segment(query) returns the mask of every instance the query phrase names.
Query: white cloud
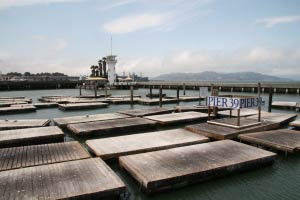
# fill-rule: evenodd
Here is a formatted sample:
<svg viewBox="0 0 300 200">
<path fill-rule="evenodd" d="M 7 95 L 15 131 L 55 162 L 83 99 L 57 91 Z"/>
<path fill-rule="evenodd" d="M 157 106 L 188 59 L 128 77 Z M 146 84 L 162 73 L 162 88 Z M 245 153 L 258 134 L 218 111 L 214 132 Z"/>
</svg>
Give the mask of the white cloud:
<svg viewBox="0 0 300 200">
<path fill-rule="evenodd" d="M 26 6 L 34 5 L 39 4 L 59 3 L 68 2 L 77 2 L 82 0 L 0 0 L 0 10 L 2 9 L 6 9 L 11 7 Z"/>
<path fill-rule="evenodd" d="M 159 27 L 165 24 L 170 16 L 168 15 L 170 14 L 159 14 L 147 13 L 149 14 L 144 14 L 127 16 L 114 20 L 103 25 L 104 30 L 110 33 L 115 33 L 119 34 L 132 32 L 144 29 L 156 27 Z"/>
<path fill-rule="evenodd" d="M 132 4 L 133 10 L 129 9 L 127 14 L 111 21 L 106 22 L 102 26 L 105 31 L 111 33 L 117 34 L 121 34 L 128 33 L 145 29 L 166 30 L 168 31 L 173 29 L 179 25 L 187 22 L 200 16 L 205 16 L 209 14 L 212 10 L 205 8 L 204 9 L 201 7 L 211 2 L 213 0 L 191 0 L 187 3 L 186 1 L 182 0 L 163 1 L 157 0 L 150 1 L 140 0 L 141 1 L 133 0 L 128 0 L 126 1 L 113 1 L 107 5 L 103 5 L 103 8 L 107 8 L 112 9 L 116 7 Z M 136 10 L 139 10 L 139 13 L 136 13 Z"/>
<path fill-rule="evenodd" d="M 32 39 L 36 41 L 46 41 L 48 38 L 46 36 L 42 35 L 36 35 L 32 36 Z"/>
<path fill-rule="evenodd" d="M 300 16 L 283 16 L 281 17 L 275 17 L 262 19 L 257 21 L 256 23 L 259 24 L 263 24 L 265 27 L 270 28 L 276 25 L 281 24 L 289 23 L 294 22 L 300 22 Z"/>
</svg>

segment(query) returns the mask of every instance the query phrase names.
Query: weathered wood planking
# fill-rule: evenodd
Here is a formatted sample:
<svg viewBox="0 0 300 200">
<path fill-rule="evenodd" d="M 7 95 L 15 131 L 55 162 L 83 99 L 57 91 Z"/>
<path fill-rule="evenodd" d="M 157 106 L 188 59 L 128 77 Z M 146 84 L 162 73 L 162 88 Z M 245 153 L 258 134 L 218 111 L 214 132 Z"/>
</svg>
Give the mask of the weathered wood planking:
<svg viewBox="0 0 300 200">
<path fill-rule="evenodd" d="M 203 120 L 208 118 L 208 114 L 204 113 L 194 112 L 183 112 L 181 113 L 173 113 L 169 114 L 155 115 L 144 117 L 146 119 L 157 121 L 159 124 L 166 125 L 177 123 L 183 123 L 196 121 Z"/>
<path fill-rule="evenodd" d="M 249 133 L 253 132 L 271 130 L 278 128 L 279 128 L 279 123 L 262 122 L 260 125 L 248 127 L 247 128 L 239 129 L 231 127 L 227 127 L 213 124 L 206 123 L 202 123 L 193 125 L 186 126 L 185 129 L 198 134 L 211 138 L 218 140 L 232 139 L 236 138 L 239 134 Z M 227 123 L 231 123 L 232 124 L 236 123 L 237 118 L 228 118 L 228 120 L 232 120 L 232 122 L 227 121 Z M 244 124 L 244 118 L 241 118 L 240 121 L 241 124 Z M 247 125 L 249 122 L 249 120 L 246 120 Z M 252 123 L 256 122 L 254 119 Z"/>
<path fill-rule="evenodd" d="M 197 112 L 208 113 L 208 106 L 200 105 L 196 105 L 192 106 L 175 106 L 176 111 L 179 112 L 186 112 L 193 111 Z M 220 111 L 225 110 L 227 109 L 221 108 L 217 109 Z"/>
<path fill-rule="evenodd" d="M 49 125 L 51 121 L 47 119 L 25 119 L 23 120 L 0 120 L 0 130 L 7 130 L 14 129 L 27 128 L 40 127 L 47 126 Z"/>
<path fill-rule="evenodd" d="M 58 107 L 58 103 L 52 102 L 48 102 L 50 103 L 44 102 L 46 103 L 35 103 L 33 104 L 36 108 L 40 109 L 45 108 L 49 108 Z"/>
<path fill-rule="evenodd" d="M 3 99 L 25 99 L 25 96 L 17 96 L 13 97 L 0 97 L 1 101 Z"/>
<path fill-rule="evenodd" d="M 28 128 L 24 129 L 8 130 L 0 131 L 0 147 L 10 147 L 27 145 L 38 144 L 48 143 L 55 142 L 60 142 L 64 141 L 64 134 L 61 130 L 61 129 L 55 126 L 50 126 L 48 127 Z"/>
<path fill-rule="evenodd" d="M 67 142 L 37 145 L 16 147 L 4 148 L 0 149 L 0 171 L 10 170 L 12 169 L 21 168 L 40 165 L 49 164 L 60 162 L 90 158 L 89 153 L 81 146 L 79 142 L 75 141 Z"/>
<path fill-rule="evenodd" d="M 285 125 L 294 120 L 295 118 L 296 120 L 297 115 L 295 114 L 278 113 L 268 112 L 262 112 L 261 115 L 261 120 L 273 123 L 279 123 L 281 125 Z M 246 118 L 248 119 L 256 119 L 259 117 L 256 115 L 252 116 Z"/>
<path fill-rule="evenodd" d="M 240 109 L 240 117 L 245 117 L 249 116 L 256 115 L 258 114 L 258 110 L 256 109 L 249 109 L 243 108 L 245 109 Z M 230 116 L 230 110 L 227 110 L 223 111 L 219 111 L 218 114 L 222 116 Z M 232 110 L 232 117 L 237 117 L 238 115 L 238 114 L 237 110 Z"/>
<path fill-rule="evenodd" d="M 2 101 L 4 102 L 0 102 L 0 107 L 8 107 L 13 105 L 22 104 L 29 104 L 26 102 L 19 102 L 21 101 L 16 102 Z"/>
<path fill-rule="evenodd" d="M 272 103 L 272 107 L 277 108 L 296 108 L 297 106 L 297 102 L 280 101 L 273 101 Z"/>
<path fill-rule="evenodd" d="M 20 102 L 24 102 L 31 103 L 32 101 L 32 99 L 26 98 L 14 99 L 16 98 L 7 98 L 3 99 L 0 99 L 0 102 L 8 102 L 6 101 L 12 102 L 16 102 L 14 103 Z"/>
<path fill-rule="evenodd" d="M 138 100 L 138 103 L 144 105 L 158 105 L 159 103 L 159 99 L 155 99 L 155 98 L 152 99 L 148 98 L 150 99 L 146 98 L 142 98 Z M 178 100 L 176 99 L 169 99 L 163 98 L 162 101 L 163 104 L 167 104 L 178 103 Z"/>
<path fill-rule="evenodd" d="M 158 151 L 120 157 L 119 160 L 120 165 L 132 175 L 134 179 L 138 181 L 148 193 L 156 192 L 185 186 L 192 183 L 203 181 L 233 173 L 261 167 L 272 163 L 276 154 L 244 144 L 229 140 L 220 141 L 194 145 Z"/>
<path fill-rule="evenodd" d="M 66 111 L 71 110 L 79 110 L 84 109 L 101 108 L 105 108 L 109 105 L 106 103 L 71 103 L 67 104 L 59 104 L 59 109 L 62 110 Z"/>
<path fill-rule="evenodd" d="M 117 113 L 108 113 L 106 114 L 87 115 L 81 116 L 66 117 L 60 118 L 54 118 L 53 120 L 55 124 L 61 127 L 63 127 L 69 124 L 82 123 L 86 122 L 101 121 L 110 120 L 115 119 L 128 118 L 129 116 Z"/>
<path fill-rule="evenodd" d="M 87 135 L 96 133 L 99 134 L 110 134 L 114 133 L 117 134 L 124 133 L 130 131 L 136 131 L 149 129 L 155 127 L 157 123 L 154 121 L 146 119 L 140 118 L 124 118 L 122 119 L 118 119 L 102 121 L 90 122 L 85 123 L 71 124 L 67 125 L 67 128 L 72 132 L 79 135 Z"/>
<path fill-rule="evenodd" d="M 125 185 L 117 175 L 99 158 L 86 159 L 66 162 L 44 165 L 24 168 L 5 171 L 0 172 L 0 184 L 1 182 L 0 194 L 3 199 L 11 200 L 18 199 L 114 199 L 120 196 L 120 194 L 125 192 Z"/>
<path fill-rule="evenodd" d="M 214 124 L 216 125 L 228 127 L 238 129 L 248 128 L 254 126 L 256 126 L 261 124 L 261 122 L 256 121 L 252 119 L 241 118 L 243 119 L 241 120 L 240 121 L 239 127 L 237 124 L 237 118 L 234 119 L 230 118 L 220 118 L 222 119 L 217 119 L 209 121 L 206 122 L 209 124 Z"/>
<path fill-rule="evenodd" d="M 280 129 L 278 130 L 266 131 L 262 132 L 258 132 L 241 135 L 239 137 L 240 140 L 259 145 L 272 148 L 277 150 L 294 153 L 295 152 L 299 152 L 300 150 L 300 131 L 284 129 Z"/>
<path fill-rule="evenodd" d="M 106 98 L 106 99 L 109 103 L 116 104 L 127 104 L 131 103 L 131 99 L 129 98 Z M 133 103 L 137 103 L 140 98 L 133 98 Z"/>
<path fill-rule="evenodd" d="M 197 96 L 189 96 L 185 95 L 187 96 L 179 96 L 179 101 L 186 102 L 199 101 L 203 99 L 204 99 L 204 98 Z M 178 98 L 174 96 L 169 96 L 167 98 L 174 99 Z"/>
<path fill-rule="evenodd" d="M 183 129 L 174 129 L 170 130 L 151 132 L 138 134 L 107 138 L 90 140 L 86 141 L 86 144 L 93 153 L 103 159 L 107 159 L 116 158 L 120 156 L 128 155 L 132 154 L 141 153 L 166 149 L 183 146 L 208 142 L 209 140 L 208 138 L 188 131 Z"/>
<path fill-rule="evenodd" d="M 298 128 L 300 128 L 300 119 L 297 119 L 297 120 L 290 122 L 289 125 L 290 126 Z"/>
<path fill-rule="evenodd" d="M 17 105 L 12 105 L 9 107 L 0 107 L 0 114 L 6 114 L 19 113 L 30 112 L 34 112 L 36 111 L 36 107 L 32 105 L 23 104 L 19 104 Z"/>
<path fill-rule="evenodd" d="M 170 113 L 174 111 L 174 109 L 160 108 L 151 108 L 147 109 L 137 109 L 121 111 L 117 112 L 119 113 L 135 117 L 140 117 L 154 115 L 159 114 L 163 114 Z"/>
</svg>

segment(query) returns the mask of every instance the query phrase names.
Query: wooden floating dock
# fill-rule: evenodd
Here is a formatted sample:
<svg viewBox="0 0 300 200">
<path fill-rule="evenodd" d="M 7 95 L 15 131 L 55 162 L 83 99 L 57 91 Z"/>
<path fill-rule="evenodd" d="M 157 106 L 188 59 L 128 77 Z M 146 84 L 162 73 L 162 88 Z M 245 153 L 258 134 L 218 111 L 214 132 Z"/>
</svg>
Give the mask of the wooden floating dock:
<svg viewBox="0 0 300 200">
<path fill-rule="evenodd" d="M 131 99 L 129 98 L 106 98 L 106 102 L 107 101 L 112 104 L 129 104 L 131 103 Z M 133 103 L 137 103 L 140 98 L 135 98 L 137 97 L 133 98 Z"/>
<path fill-rule="evenodd" d="M 253 169 L 271 164 L 275 158 L 276 154 L 244 144 L 229 140 L 220 141 L 181 147 L 171 149 L 145 153 L 120 157 L 119 162 L 122 167 L 131 174 L 133 178 L 139 182 L 148 193 L 156 192 L 185 186 L 189 184 L 208 180 L 214 178 L 237 172 Z"/>
<path fill-rule="evenodd" d="M 105 108 L 109 105 L 106 103 L 71 103 L 67 104 L 59 104 L 59 109 L 62 110 L 66 111 L 71 110 L 77 110 L 86 109 L 101 108 Z"/>
<path fill-rule="evenodd" d="M 46 103 L 34 103 L 33 106 L 34 106 L 38 109 L 47 108 L 51 108 L 58 107 L 58 103 L 52 102 L 48 103 L 44 102 Z"/>
<path fill-rule="evenodd" d="M 146 98 L 142 98 L 138 100 L 138 103 L 144 105 L 158 105 L 160 101 L 158 100 L 160 99 L 154 98 L 152 99 L 148 98 L 150 99 Z M 171 99 L 163 98 L 162 101 L 163 104 L 167 104 L 178 103 L 178 100 L 176 99 Z"/>
<path fill-rule="evenodd" d="M 200 105 L 196 105 L 192 106 L 175 106 L 176 113 L 177 112 L 186 112 L 193 111 L 197 112 L 208 113 L 208 106 Z M 226 109 L 221 108 L 217 109 L 220 111 L 224 110 Z"/>
<path fill-rule="evenodd" d="M 2 171 L 33 166 L 62 162 L 81 159 L 90 158 L 89 153 L 81 146 L 79 142 L 75 141 L 67 142 L 37 145 L 16 147 L 4 148 L 0 149 L 0 171 Z"/>
<path fill-rule="evenodd" d="M 3 99 L 25 99 L 25 96 L 17 96 L 13 97 L 0 97 L 1 101 Z"/>
<path fill-rule="evenodd" d="M 205 99 L 203 97 L 195 96 L 189 96 L 185 95 L 183 96 L 179 96 L 179 101 L 183 102 L 187 102 L 198 101 Z M 168 96 L 167 98 L 173 99 L 177 99 L 177 97 L 175 96 Z"/>
<path fill-rule="evenodd" d="M 273 123 L 277 123 L 281 125 L 281 126 L 286 125 L 290 122 L 296 119 L 297 115 L 295 114 L 278 113 L 268 112 L 262 112 L 261 115 L 261 120 Z M 247 117 L 247 119 L 256 119 L 259 117 L 256 115 L 252 116 Z"/>
<path fill-rule="evenodd" d="M 289 123 L 289 126 L 297 128 L 300 128 L 300 119 L 298 119 Z"/>
<path fill-rule="evenodd" d="M 134 117 L 141 117 L 153 115 L 162 114 L 170 113 L 174 111 L 174 109 L 160 108 L 151 108 L 147 109 L 137 109 L 121 111 L 117 112 L 119 113 L 127 115 Z"/>
<path fill-rule="evenodd" d="M 137 131 L 150 129 L 155 127 L 157 123 L 154 121 L 142 118 L 138 118 L 137 117 L 133 118 L 127 118 L 110 120 L 102 121 L 91 122 L 75 124 L 71 124 L 67 125 L 67 128 L 72 132 L 78 135 L 100 134 L 121 134 L 125 133 L 129 131 Z"/>
<path fill-rule="evenodd" d="M 16 103 L 21 102 L 32 103 L 32 99 L 26 98 L 21 98 L 17 99 L 13 98 L 7 98 L 3 99 L 0 99 L 0 102 L 15 102 Z"/>
<path fill-rule="evenodd" d="M 0 179 L 1 185 L 0 192 L 2 198 L 7 200 L 20 199 L 115 199 L 125 192 L 125 185 L 117 175 L 99 158 L 90 158 L 92 159 L 87 159 L 65 162 L 18 169 L 17 169 L 0 172 Z"/>
<path fill-rule="evenodd" d="M 156 121 L 160 124 L 163 125 L 167 125 L 177 123 L 183 123 L 196 121 L 203 120 L 208 118 L 208 114 L 207 113 L 191 112 L 184 112 L 180 113 L 174 113 L 158 115 L 148 116 L 144 118 Z"/>
<path fill-rule="evenodd" d="M 259 145 L 286 152 L 294 153 L 295 152 L 299 152 L 300 150 L 300 132 L 295 130 L 281 129 L 277 130 L 267 131 L 262 132 L 258 132 L 241 135 L 239 137 L 240 140 L 254 144 Z"/>
<path fill-rule="evenodd" d="M 203 123 L 192 125 L 186 126 L 185 129 L 198 134 L 214 139 L 219 140 L 232 139 L 236 138 L 239 134 L 255 132 L 260 131 L 272 130 L 273 129 L 279 128 L 279 124 L 277 123 L 263 122 L 262 123 L 256 126 L 252 126 L 240 129 L 234 127 L 230 127 L 222 126 L 214 124 L 207 123 Z M 241 126 L 246 125 L 257 122 L 257 120 L 251 120 L 243 118 L 241 118 L 240 121 Z M 233 125 L 237 123 L 237 119 L 235 118 L 225 118 L 227 119 L 223 119 L 222 123 L 232 124 Z"/>
<path fill-rule="evenodd" d="M 59 142 L 63 142 L 64 140 L 64 134 L 61 130 L 61 129 L 55 126 L 50 126 L 48 127 L 29 128 L 23 129 L 10 130 L 0 131 L 0 147 L 10 147 L 28 145 L 39 144 L 48 143 Z"/>
<path fill-rule="evenodd" d="M 258 110 L 256 109 L 251 109 L 243 108 L 245 109 L 240 109 L 240 117 L 246 117 L 256 115 L 258 114 Z M 222 110 L 224 111 L 219 111 L 218 114 L 222 116 L 230 116 L 230 110 Z M 232 110 L 232 112 L 231 116 L 233 117 L 237 117 L 238 115 L 238 110 Z"/>
<path fill-rule="evenodd" d="M 208 142 L 209 140 L 208 138 L 188 131 L 183 129 L 175 129 L 169 130 L 161 131 L 130 135 L 100 139 L 88 140 L 86 144 L 94 155 L 98 156 L 105 160 L 115 158 L 126 155 L 141 153 L 166 149 L 177 147 L 190 145 Z"/>
<path fill-rule="evenodd" d="M 158 93 L 151 93 L 153 94 L 148 93 L 147 95 L 146 93 L 146 97 L 151 98 L 159 98 L 160 96 L 160 94 Z M 164 93 L 163 92 L 162 97 L 166 97 L 166 94 Z"/>
<path fill-rule="evenodd" d="M 281 109 L 287 108 L 292 109 L 296 109 L 297 105 L 297 102 L 293 102 L 281 101 L 275 101 L 273 102 L 272 103 L 272 107 L 277 108 L 283 108 Z"/>
<path fill-rule="evenodd" d="M 54 118 L 53 120 L 55 124 L 61 127 L 64 127 L 69 124 L 82 123 L 86 122 L 101 121 L 116 119 L 128 118 L 129 116 L 117 113 L 109 113 L 105 114 L 88 115 L 80 116 L 67 117 L 59 118 Z"/>
<path fill-rule="evenodd" d="M 12 105 L 9 107 L 0 107 L 0 114 L 6 114 L 21 113 L 30 112 L 34 112 L 36 111 L 36 107 L 32 105 L 22 104 L 18 104 L 20 105 Z"/>
<path fill-rule="evenodd" d="M 47 119 L 26 119 L 22 120 L 0 120 L 0 130 L 20 129 L 26 128 L 41 127 L 47 126 L 49 125 L 51 121 Z"/>
</svg>

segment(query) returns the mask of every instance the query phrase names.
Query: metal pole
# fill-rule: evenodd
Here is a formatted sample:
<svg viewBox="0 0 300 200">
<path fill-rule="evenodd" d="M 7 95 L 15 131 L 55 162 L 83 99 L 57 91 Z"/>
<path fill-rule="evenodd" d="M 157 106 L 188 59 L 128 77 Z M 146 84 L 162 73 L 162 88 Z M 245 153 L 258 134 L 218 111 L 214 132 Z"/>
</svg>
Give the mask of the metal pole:
<svg viewBox="0 0 300 200">
<path fill-rule="evenodd" d="M 152 86 L 150 84 L 150 99 L 152 99 Z"/>
<path fill-rule="evenodd" d="M 262 121 L 261 120 L 261 101 L 260 103 L 259 101 L 258 110 L 258 122 Z M 258 96 L 259 100 L 260 102 L 261 95 L 261 83 L 258 83 Z"/>
<path fill-rule="evenodd" d="M 95 81 L 94 88 L 94 93 L 96 99 L 97 96 L 97 81 Z"/>
<path fill-rule="evenodd" d="M 133 104 L 133 86 L 130 86 L 130 102 L 132 106 Z"/>
<path fill-rule="evenodd" d="M 268 112 L 271 112 L 272 106 L 273 91 L 273 90 L 272 86 L 270 89 L 269 87 L 269 99 L 268 108 Z"/>
<path fill-rule="evenodd" d="M 159 106 L 162 107 L 162 86 L 161 84 L 159 91 Z"/>
<path fill-rule="evenodd" d="M 240 126 L 240 109 L 238 109 L 237 112 L 237 126 Z"/>
</svg>

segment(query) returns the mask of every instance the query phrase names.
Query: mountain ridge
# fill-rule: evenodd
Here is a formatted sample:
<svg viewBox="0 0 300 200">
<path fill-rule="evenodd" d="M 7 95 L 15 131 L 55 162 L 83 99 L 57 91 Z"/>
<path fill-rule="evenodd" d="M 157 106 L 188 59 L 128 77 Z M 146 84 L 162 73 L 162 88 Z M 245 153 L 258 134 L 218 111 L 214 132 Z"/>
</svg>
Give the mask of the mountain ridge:
<svg viewBox="0 0 300 200">
<path fill-rule="evenodd" d="M 150 78 L 150 80 L 154 80 L 175 81 L 216 81 L 229 82 L 239 81 L 250 82 L 254 81 L 271 82 L 295 82 L 296 80 L 274 76 L 253 72 L 247 72 L 225 73 L 220 73 L 213 71 L 203 71 L 205 72 L 193 73 L 172 73 L 162 74 L 156 77 Z"/>
</svg>

